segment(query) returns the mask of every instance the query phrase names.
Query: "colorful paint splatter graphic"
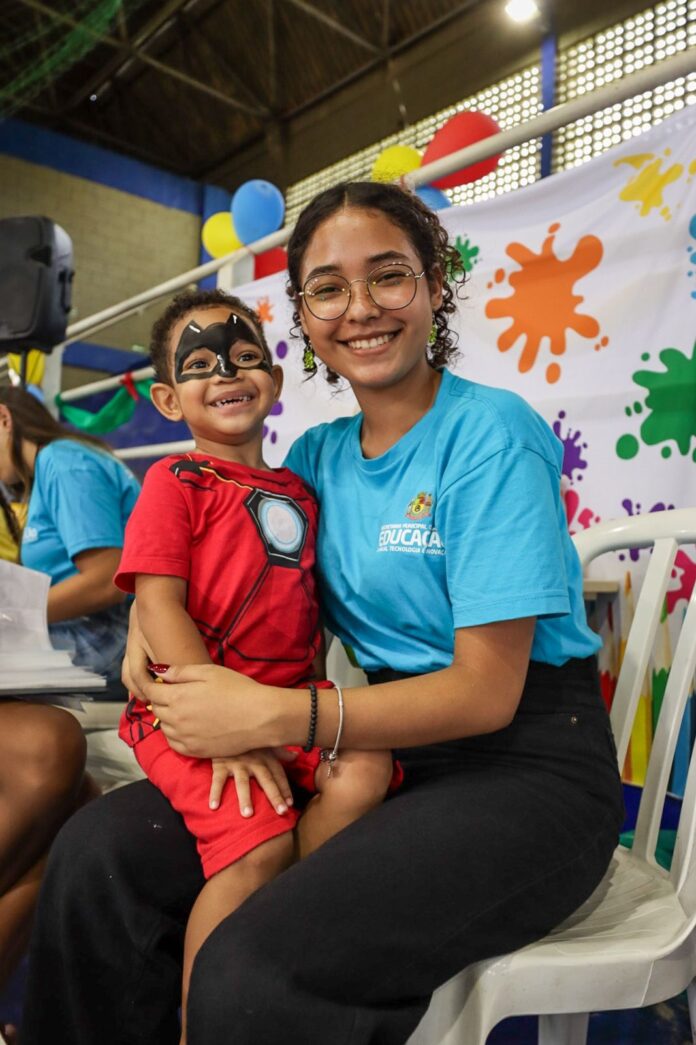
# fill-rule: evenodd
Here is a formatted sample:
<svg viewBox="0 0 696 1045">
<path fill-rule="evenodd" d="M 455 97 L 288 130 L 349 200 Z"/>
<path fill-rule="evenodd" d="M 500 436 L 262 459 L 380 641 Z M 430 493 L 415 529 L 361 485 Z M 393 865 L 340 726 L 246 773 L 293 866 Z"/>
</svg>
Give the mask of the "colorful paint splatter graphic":
<svg viewBox="0 0 696 1045">
<path fill-rule="evenodd" d="M 478 264 L 480 260 L 480 250 L 479 246 L 472 244 L 469 238 L 465 236 L 464 240 L 458 235 L 455 241 L 455 246 L 460 256 L 465 272 L 471 272 L 475 264 Z"/>
<path fill-rule="evenodd" d="M 256 306 L 256 310 L 262 323 L 271 323 L 274 317 L 273 310 L 273 304 L 268 297 L 264 297 L 257 300 Z"/>
<path fill-rule="evenodd" d="M 617 159 L 613 166 L 628 165 L 634 168 L 638 173 L 631 177 L 619 194 L 620 200 L 636 203 L 636 209 L 641 217 L 647 217 L 656 209 L 664 220 L 670 220 L 673 214 L 663 195 L 667 187 L 680 179 L 686 167 L 680 163 L 670 163 L 671 149 L 665 149 L 662 158 L 652 153 L 642 153 Z M 693 174 L 696 167 L 695 160 L 689 166 L 689 173 Z M 664 162 L 666 169 L 661 169 Z"/>
<path fill-rule="evenodd" d="M 677 578 L 678 586 L 667 591 L 666 596 L 668 613 L 671 613 L 681 601 L 688 602 L 696 581 L 696 563 L 681 547 L 676 555 L 671 577 Z"/>
<path fill-rule="evenodd" d="M 631 517 L 642 514 L 642 504 L 635 502 L 630 498 L 624 498 L 620 503 L 629 517 Z M 658 501 L 651 506 L 648 510 L 649 513 L 674 509 L 675 504 Z M 641 551 L 646 552 L 646 549 L 631 548 L 627 553 L 632 562 L 638 561 L 641 555 Z M 617 556 L 622 561 L 626 558 L 626 554 L 622 552 Z M 649 554 L 649 549 L 646 553 Z"/>
<path fill-rule="evenodd" d="M 563 422 L 567 413 L 561 409 L 552 425 L 552 429 L 563 445 L 563 453 L 562 474 L 572 483 L 583 478 L 583 472 L 589 464 L 582 456 L 582 452 L 587 449 L 587 443 L 581 442 L 582 436 L 580 430 L 573 431 L 568 425 L 564 435 L 563 428 Z"/>
<path fill-rule="evenodd" d="M 510 318 L 512 322 L 497 340 L 498 349 L 504 353 L 514 346 L 519 339 L 524 339 L 518 365 L 520 373 L 528 373 L 536 363 L 542 341 L 547 338 L 552 356 L 562 356 L 566 351 L 569 331 L 587 339 L 596 339 L 595 348 L 599 349 L 608 345 L 608 337 L 599 338 L 601 326 L 595 317 L 577 312 L 577 308 L 585 299 L 575 292 L 575 284 L 599 265 L 603 255 L 603 247 L 599 238 L 588 234 L 579 239 L 570 257 L 562 261 L 555 252 L 555 237 L 561 225 L 554 223 L 548 227 L 548 234 L 538 254 L 522 243 L 514 242 L 507 245 L 506 254 L 521 267 L 509 275 L 508 281 L 513 293 L 506 297 L 491 298 L 486 304 L 485 314 L 490 319 Z M 545 373 L 546 381 L 551 384 L 557 382 L 562 374 L 560 364 L 554 361 L 548 364 Z M 497 269 L 495 283 L 502 283 L 506 275 L 504 269 Z"/>
<path fill-rule="evenodd" d="M 674 347 L 664 349 L 658 354 L 663 370 L 640 370 L 631 375 L 634 383 L 648 390 L 644 403 L 637 401 L 625 408 L 626 416 L 640 415 L 647 409 L 647 414 L 640 426 L 640 439 L 648 446 L 662 445 L 661 454 L 663 458 L 669 458 L 673 452 L 670 443 L 675 443 L 680 453 L 685 456 L 690 453 L 696 462 L 696 447 L 691 451 L 692 440 L 696 439 L 696 343 L 690 357 Z M 635 457 L 641 447 L 638 438 L 631 434 L 624 434 L 616 442 L 616 452 L 618 457 L 625 460 Z M 649 353 L 643 353 L 640 358 L 646 363 L 650 358 Z"/>
<path fill-rule="evenodd" d="M 275 358 L 282 361 L 287 355 L 288 351 L 287 341 L 281 340 L 276 343 L 274 352 Z M 275 444 L 278 439 L 278 434 L 276 430 L 271 428 L 269 424 L 264 424 L 263 431 L 263 438 L 268 437 L 271 444 Z M 268 418 L 281 416 L 284 409 L 282 399 L 273 405 Z"/>
<path fill-rule="evenodd" d="M 576 490 L 572 488 L 567 488 L 563 494 L 566 517 L 569 533 L 572 535 L 593 525 L 601 521 L 600 517 L 591 509 L 587 507 L 582 507 L 580 497 Z"/>
<path fill-rule="evenodd" d="M 689 270 L 687 274 L 690 279 L 696 277 L 696 244 L 688 244 L 686 249 L 689 256 L 689 263 L 694 267 Z M 689 233 L 692 239 L 696 241 L 696 214 L 691 217 L 689 224 Z M 696 290 L 692 290 L 691 295 L 692 299 L 696 299 Z"/>
</svg>

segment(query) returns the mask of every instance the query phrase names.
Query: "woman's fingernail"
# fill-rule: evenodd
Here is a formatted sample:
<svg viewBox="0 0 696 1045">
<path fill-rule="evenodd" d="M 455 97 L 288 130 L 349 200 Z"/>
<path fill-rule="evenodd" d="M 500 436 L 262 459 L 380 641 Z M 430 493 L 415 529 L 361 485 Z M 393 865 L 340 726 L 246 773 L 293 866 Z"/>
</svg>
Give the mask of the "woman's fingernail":
<svg viewBox="0 0 696 1045">
<path fill-rule="evenodd" d="M 241 812 L 244 817 L 248 817 L 252 815 L 253 811 L 252 808 L 247 806 L 243 808 Z"/>
<path fill-rule="evenodd" d="M 287 812 L 287 807 L 285 804 L 281 803 L 279 804 L 278 804 L 276 808 L 278 813 L 281 814 Z"/>
<path fill-rule="evenodd" d="M 219 806 L 219 802 L 215 800 L 211 800 L 209 805 L 211 809 L 217 809 Z"/>
<path fill-rule="evenodd" d="M 292 799 L 294 798 L 290 797 L 285 801 L 287 801 L 287 805 L 290 806 L 292 805 L 294 800 Z"/>
<path fill-rule="evenodd" d="M 162 664 L 150 664 L 150 670 L 156 674 L 163 674 L 169 669 L 170 665 Z"/>
</svg>

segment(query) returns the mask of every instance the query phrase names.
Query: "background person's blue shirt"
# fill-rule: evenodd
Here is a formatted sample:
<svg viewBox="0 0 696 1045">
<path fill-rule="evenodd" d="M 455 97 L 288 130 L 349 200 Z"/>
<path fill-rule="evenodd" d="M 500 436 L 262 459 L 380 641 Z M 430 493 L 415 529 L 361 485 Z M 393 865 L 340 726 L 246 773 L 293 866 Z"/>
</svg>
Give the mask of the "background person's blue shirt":
<svg viewBox="0 0 696 1045">
<path fill-rule="evenodd" d="M 569 535 L 560 491 L 562 446 L 544 420 L 515 393 L 472 383 L 444 371 L 436 400 L 430 411 L 385 454 L 370 460 L 363 458 L 360 446 L 361 415 L 316 426 L 294 443 L 285 462 L 315 489 L 321 506 L 317 550 L 322 606 L 327 625 L 354 653 L 367 672 L 389 667 L 405 673 L 425 673 L 448 666 L 452 660 L 455 629 L 528 616 L 537 616 L 531 658 L 556 665 L 594 654 L 602 643 L 586 624 L 580 563 Z"/>
<path fill-rule="evenodd" d="M 70 439 L 59 439 L 40 449 L 36 457 L 33 484 L 21 549 L 21 563 L 27 567 L 49 574 L 53 584 L 75 574 L 74 557 L 85 550 L 104 547 L 122 548 L 126 521 L 135 503 L 140 488 L 137 480 L 127 467 L 111 454 Z"/>
</svg>

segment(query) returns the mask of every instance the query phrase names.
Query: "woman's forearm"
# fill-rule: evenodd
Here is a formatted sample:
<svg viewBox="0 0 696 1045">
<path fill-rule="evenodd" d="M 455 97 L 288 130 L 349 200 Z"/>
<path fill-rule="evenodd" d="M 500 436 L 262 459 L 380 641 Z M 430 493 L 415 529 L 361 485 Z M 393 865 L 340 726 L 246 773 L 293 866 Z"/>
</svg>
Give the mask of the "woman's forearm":
<svg viewBox="0 0 696 1045">
<path fill-rule="evenodd" d="M 123 602 L 125 597 L 112 581 L 115 568 L 114 561 L 118 564 L 118 548 L 115 557 L 86 554 L 76 558 L 78 572 L 67 578 L 52 585 L 48 590 L 48 623 L 53 624 L 59 621 L 67 621 L 75 617 L 84 617 Z M 98 552 L 110 552 L 110 549 L 99 549 Z M 80 571 L 80 559 L 84 567 Z"/>
<path fill-rule="evenodd" d="M 457 632 L 455 658 L 451 666 L 431 674 L 373 686 L 351 687 L 344 691 L 344 725 L 341 744 L 359 749 L 380 749 L 384 747 L 404 747 L 493 732 L 508 725 L 516 711 L 527 674 L 534 621 L 528 619 L 498 623 Z M 272 744 L 302 744 L 306 741 L 309 716 L 309 696 L 301 691 L 278 690 L 275 695 L 276 731 Z M 335 692 L 320 689 L 316 743 L 322 747 L 333 746 L 338 726 L 338 702 Z"/>
</svg>

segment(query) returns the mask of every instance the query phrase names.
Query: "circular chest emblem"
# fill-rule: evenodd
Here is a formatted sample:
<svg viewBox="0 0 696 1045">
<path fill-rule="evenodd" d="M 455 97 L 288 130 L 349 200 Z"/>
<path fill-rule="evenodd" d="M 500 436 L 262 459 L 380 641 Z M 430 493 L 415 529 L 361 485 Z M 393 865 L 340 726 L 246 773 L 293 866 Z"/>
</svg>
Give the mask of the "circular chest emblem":
<svg viewBox="0 0 696 1045">
<path fill-rule="evenodd" d="M 276 549 L 286 553 L 293 553 L 300 547 L 303 537 L 303 520 L 297 511 L 289 503 L 269 498 L 263 498 L 259 505 L 259 521 L 265 537 Z"/>
</svg>

